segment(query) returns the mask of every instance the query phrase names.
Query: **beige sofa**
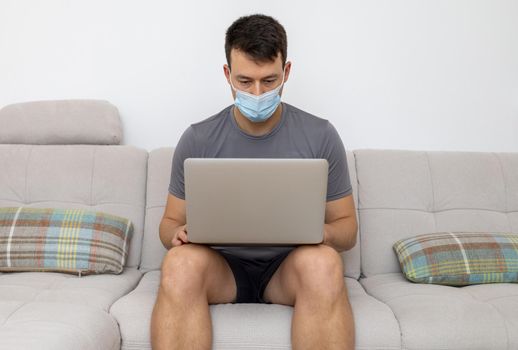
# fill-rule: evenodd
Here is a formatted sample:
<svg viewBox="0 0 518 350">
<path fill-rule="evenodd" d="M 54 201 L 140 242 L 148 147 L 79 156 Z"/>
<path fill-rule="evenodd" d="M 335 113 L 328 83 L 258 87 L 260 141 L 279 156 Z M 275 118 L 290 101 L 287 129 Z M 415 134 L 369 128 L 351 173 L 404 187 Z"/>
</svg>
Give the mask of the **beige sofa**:
<svg viewBox="0 0 518 350">
<path fill-rule="evenodd" d="M 160 264 L 166 252 L 159 239 L 158 228 L 167 198 L 173 146 L 149 151 L 122 144 L 122 128 L 117 109 L 104 100 L 70 100 L 29 103 L 7 106 L 0 111 L 0 206 L 73 207 L 105 211 L 130 218 L 133 222 L 135 230 L 125 271 L 119 275 L 106 274 L 80 277 L 68 274 L 45 272 L 0 273 L 0 349 L 110 349 L 150 349 L 150 319 L 160 280 Z M 455 287 L 411 283 L 402 275 L 391 244 L 398 239 L 420 233 L 444 230 L 470 230 L 518 232 L 518 153 L 493 153 L 385 150 L 361 149 L 346 152 L 359 222 L 359 241 L 354 248 L 342 254 L 345 268 L 344 282 L 347 287 L 354 315 L 356 334 L 356 349 L 455 350 L 481 349 L 502 350 L 518 349 L 518 284 L 504 283 Z M 210 306 L 213 328 L 213 349 L 290 349 L 291 306 L 252 304 L 222 304 Z"/>
</svg>

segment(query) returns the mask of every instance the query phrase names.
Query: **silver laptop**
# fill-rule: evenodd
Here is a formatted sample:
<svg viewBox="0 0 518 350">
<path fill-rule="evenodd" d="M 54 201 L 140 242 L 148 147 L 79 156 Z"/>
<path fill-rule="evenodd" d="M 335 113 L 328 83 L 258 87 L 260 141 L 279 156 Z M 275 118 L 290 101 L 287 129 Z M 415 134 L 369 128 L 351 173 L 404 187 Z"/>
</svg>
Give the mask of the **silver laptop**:
<svg viewBox="0 0 518 350">
<path fill-rule="evenodd" d="M 262 158 L 187 158 L 184 162 L 184 173 L 186 208 L 186 222 L 189 241 L 195 243 L 245 246 L 252 245 L 275 246 L 305 244 L 317 244 L 323 241 L 328 170 L 328 163 L 326 159 Z"/>
</svg>

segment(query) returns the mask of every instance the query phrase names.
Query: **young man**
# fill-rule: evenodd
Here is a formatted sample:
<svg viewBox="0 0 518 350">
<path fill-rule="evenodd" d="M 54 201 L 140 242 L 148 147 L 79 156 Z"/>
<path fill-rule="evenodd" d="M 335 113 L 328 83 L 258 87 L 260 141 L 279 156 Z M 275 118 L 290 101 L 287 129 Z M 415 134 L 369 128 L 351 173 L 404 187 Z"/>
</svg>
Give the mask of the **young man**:
<svg viewBox="0 0 518 350">
<path fill-rule="evenodd" d="M 343 265 L 339 252 L 351 249 L 356 243 L 357 223 L 344 147 L 337 132 L 331 123 L 280 101 L 283 87 L 290 75 L 291 63 L 286 61 L 287 43 L 285 30 L 275 19 L 261 14 L 238 18 L 227 30 L 225 46 L 227 61 L 223 69 L 234 99 L 234 104 L 206 119 L 190 125 L 181 136 L 174 153 L 167 205 L 159 230 L 162 243 L 169 251 L 162 262 L 160 287 L 152 316 L 151 333 L 153 349 L 210 349 L 212 342 L 212 327 L 208 304 L 227 303 L 274 303 L 294 306 L 291 340 L 293 349 L 354 349 L 355 335 L 352 312 L 343 278 Z M 185 211 L 183 160 L 189 157 L 254 158 L 326 158 L 329 163 L 328 185 L 323 244 L 299 246 L 295 248 L 277 247 L 260 248 L 248 247 L 213 247 L 189 243 Z"/>
</svg>

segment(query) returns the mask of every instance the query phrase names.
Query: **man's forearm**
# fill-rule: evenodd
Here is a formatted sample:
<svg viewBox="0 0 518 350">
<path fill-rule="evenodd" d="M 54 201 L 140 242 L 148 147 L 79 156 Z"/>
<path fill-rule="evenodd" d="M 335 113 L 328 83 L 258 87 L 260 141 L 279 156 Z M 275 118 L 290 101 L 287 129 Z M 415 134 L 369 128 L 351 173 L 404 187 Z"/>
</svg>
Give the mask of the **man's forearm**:
<svg viewBox="0 0 518 350">
<path fill-rule="evenodd" d="M 177 222 L 177 221 L 171 219 L 163 218 L 159 226 L 159 235 L 163 245 L 168 250 L 172 248 L 172 240 L 176 231 L 182 224 Z"/>
<path fill-rule="evenodd" d="M 323 244 L 329 245 L 339 252 L 342 252 L 351 249 L 355 246 L 357 237 L 357 223 L 355 217 L 346 217 L 324 225 L 324 240 Z"/>
</svg>

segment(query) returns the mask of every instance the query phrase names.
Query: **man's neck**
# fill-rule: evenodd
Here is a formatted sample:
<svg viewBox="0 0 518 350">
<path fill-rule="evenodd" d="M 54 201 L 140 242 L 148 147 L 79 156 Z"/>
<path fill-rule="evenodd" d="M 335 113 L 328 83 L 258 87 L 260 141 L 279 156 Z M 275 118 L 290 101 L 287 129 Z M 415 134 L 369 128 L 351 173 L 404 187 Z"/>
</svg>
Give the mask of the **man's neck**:
<svg viewBox="0 0 518 350">
<path fill-rule="evenodd" d="M 260 136 L 264 135 L 268 133 L 280 122 L 282 111 L 282 103 L 280 103 L 278 107 L 275 111 L 272 116 L 265 121 L 256 123 L 251 121 L 243 115 L 239 109 L 235 107 L 233 108 L 234 112 L 234 117 L 240 129 L 247 133 L 253 136 Z"/>
</svg>

